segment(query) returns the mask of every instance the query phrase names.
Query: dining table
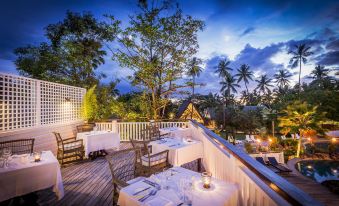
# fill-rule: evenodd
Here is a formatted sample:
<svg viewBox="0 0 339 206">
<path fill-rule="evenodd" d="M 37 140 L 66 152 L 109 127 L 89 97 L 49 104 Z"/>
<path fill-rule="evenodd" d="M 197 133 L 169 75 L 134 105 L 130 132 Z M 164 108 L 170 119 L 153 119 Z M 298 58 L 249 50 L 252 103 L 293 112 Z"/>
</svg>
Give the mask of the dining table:
<svg viewBox="0 0 339 206">
<path fill-rule="evenodd" d="M 174 166 L 180 166 L 189 162 L 191 162 L 195 160 L 200 160 L 200 162 L 204 155 L 203 148 L 203 143 L 200 141 L 187 138 L 173 138 L 167 137 L 169 138 L 163 138 L 159 140 L 153 141 L 149 143 L 152 149 L 152 154 L 154 154 L 167 150 L 169 150 L 169 163 Z"/>
<path fill-rule="evenodd" d="M 161 135 L 167 134 L 172 137 L 189 137 L 193 136 L 191 134 L 191 129 L 189 128 L 173 127 L 165 127 L 167 128 L 163 128 L 159 129 Z"/>
<path fill-rule="evenodd" d="M 111 149 L 115 148 L 119 148 L 120 144 L 120 137 L 119 133 L 110 131 L 91 131 L 89 132 L 85 132 L 77 133 L 77 139 L 82 139 L 83 141 L 85 153 L 85 157 L 88 158 L 89 154 L 96 151 L 103 150 Z"/>
<path fill-rule="evenodd" d="M 240 189 L 239 184 L 227 182 L 216 178 L 211 177 L 211 185 L 209 189 L 204 188 L 201 178 L 201 174 L 181 167 L 174 167 L 164 172 L 153 175 L 148 178 L 140 177 L 131 180 L 126 183 L 130 184 L 120 190 L 118 201 L 118 205 L 123 206 L 136 206 L 140 205 L 153 206 L 158 206 L 162 205 L 167 206 L 173 206 L 182 205 L 188 201 L 193 206 L 205 206 L 209 205 L 218 206 L 225 206 L 223 205 L 231 206 L 242 205 L 239 203 Z M 183 187 L 184 183 L 189 183 L 187 187 Z"/>
<path fill-rule="evenodd" d="M 52 188 L 56 195 L 59 200 L 64 196 L 64 189 L 61 175 L 60 166 L 58 161 L 51 151 L 42 151 L 40 161 L 36 162 L 34 161 L 34 157 L 30 154 L 13 155 L 9 158 L 8 165 L 0 168 L 0 202 L 19 196 L 20 196 L 48 188 Z"/>
</svg>

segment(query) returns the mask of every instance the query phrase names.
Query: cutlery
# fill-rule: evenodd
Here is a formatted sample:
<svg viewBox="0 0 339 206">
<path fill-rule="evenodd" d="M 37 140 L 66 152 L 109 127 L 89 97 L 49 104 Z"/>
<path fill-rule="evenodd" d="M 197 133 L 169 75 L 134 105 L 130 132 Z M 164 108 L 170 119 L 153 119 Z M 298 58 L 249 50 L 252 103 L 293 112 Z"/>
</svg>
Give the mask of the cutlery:
<svg viewBox="0 0 339 206">
<path fill-rule="evenodd" d="M 145 191 L 151 188 L 152 187 L 148 187 L 140 191 L 134 193 L 133 196 L 140 194 L 140 193 Z"/>
<path fill-rule="evenodd" d="M 139 201 L 143 202 L 144 201 L 148 198 L 157 194 L 157 190 L 152 190 L 149 194 L 139 199 Z"/>
<path fill-rule="evenodd" d="M 150 185 L 154 187 L 158 190 L 161 188 L 160 185 L 154 182 L 150 181 L 146 179 L 147 180 L 142 181 L 145 183 Z"/>
</svg>

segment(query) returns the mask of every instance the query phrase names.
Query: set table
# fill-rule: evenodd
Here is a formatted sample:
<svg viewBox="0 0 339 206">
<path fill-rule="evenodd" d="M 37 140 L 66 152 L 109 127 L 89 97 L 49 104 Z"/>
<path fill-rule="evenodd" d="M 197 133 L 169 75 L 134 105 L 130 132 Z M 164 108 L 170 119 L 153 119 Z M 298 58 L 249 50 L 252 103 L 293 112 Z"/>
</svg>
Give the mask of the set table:
<svg viewBox="0 0 339 206">
<path fill-rule="evenodd" d="M 161 152 L 165 150 L 169 150 L 169 163 L 174 166 L 180 166 L 186 163 L 199 159 L 203 158 L 204 153 L 203 152 L 203 143 L 200 141 L 182 138 L 163 138 L 163 139 L 155 141 L 153 141 L 148 144 L 152 146 L 152 154 L 155 154 Z"/>
<path fill-rule="evenodd" d="M 77 139 L 82 139 L 83 141 L 85 153 L 85 157 L 88 158 L 90 152 L 94 152 L 96 151 L 110 149 L 115 148 L 119 148 L 120 142 L 120 137 L 119 133 L 114 133 L 110 131 L 92 131 L 90 132 L 86 132 L 78 133 L 77 135 Z"/>
<path fill-rule="evenodd" d="M 240 189 L 238 185 L 233 183 L 229 183 L 212 177 L 211 185 L 211 189 L 204 189 L 202 185 L 201 174 L 196 172 L 179 167 L 175 167 L 169 170 L 174 170 L 168 181 L 161 174 L 153 175 L 149 178 L 137 178 L 128 182 L 130 185 L 120 190 L 118 205 L 125 206 L 145 205 L 150 206 L 164 205 L 169 206 L 176 206 L 182 204 L 182 192 L 180 188 L 179 183 L 182 179 L 191 180 L 192 184 L 192 189 L 190 193 L 190 198 L 193 206 L 199 206 L 214 205 L 212 206 L 226 205 L 231 206 L 240 205 L 239 201 Z M 152 187 L 148 181 L 163 184 L 164 182 L 170 186 L 167 190 L 162 187 Z M 156 191 L 154 195 L 141 202 L 139 199 L 149 194 L 152 191 Z M 144 189 L 151 187 L 150 189 L 144 190 Z"/>
<path fill-rule="evenodd" d="M 187 128 L 175 127 L 166 127 L 168 128 L 163 128 L 159 129 L 161 135 L 165 134 L 169 134 L 169 136 L 174 137 L 187 137 L 191 136 L 190 131 L 191 133 L 191 129 Z"/>
<path fill-rule="evenodd" d="M 43 151 L 41 155 L 41 161 L 35 163 L 33 157 L 29 156 L 29 154 L 25 154 L 27 159 L 24 162 L 22 159 L 24 155 L 13 155 L 9 163 L 8 167 L 0 168 L 0 202 L 19 196 L 21 196 L 33 192 L 52 187 L 58 198 L 61 199 L 64 195 L 64 191 L 60 168 L 59 164 L 57 160 L 51 151 Z"/>
</svg>

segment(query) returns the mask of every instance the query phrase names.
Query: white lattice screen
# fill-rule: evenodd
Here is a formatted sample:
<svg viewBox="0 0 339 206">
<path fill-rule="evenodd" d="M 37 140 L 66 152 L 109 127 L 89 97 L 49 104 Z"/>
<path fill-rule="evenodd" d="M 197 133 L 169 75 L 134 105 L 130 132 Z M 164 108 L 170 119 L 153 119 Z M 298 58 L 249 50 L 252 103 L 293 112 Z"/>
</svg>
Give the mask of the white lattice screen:
<svg viewBox="0 0 339 206">
<path fill-rule="evenodd" d="M 14 130 L 38 126 L 62 123 L 66 123 L 72 121 L 81 119 L 80 112 L 82 99 L 86 91 L 86 90 L 82 88 L 65 85 L 43 81 L 12 75 L 4 74 L 0 73 L 0 131 Z"/>
</svg>

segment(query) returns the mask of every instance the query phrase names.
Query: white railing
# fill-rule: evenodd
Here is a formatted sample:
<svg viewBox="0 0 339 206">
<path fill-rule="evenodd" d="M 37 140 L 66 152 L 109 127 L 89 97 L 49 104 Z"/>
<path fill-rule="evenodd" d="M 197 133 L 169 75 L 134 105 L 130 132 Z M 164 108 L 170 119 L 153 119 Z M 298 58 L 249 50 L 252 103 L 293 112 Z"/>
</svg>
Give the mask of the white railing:
<svg viewBox="0 0 339 206">
<path fill-rule="evenodd" d="M 214 177 L 230 182 L 237 183 L 240 187 L 241 192 L 240 205 L 258 205 L 262 206 L 281 205 L 320 205 L 315 200 L 305 193 L 288 182 L 284 179 L 256 161 L 244 152 L 236 148 L 214 133 L 203 126 L 195 122 L 190 122 L 188 127 L 191 128 L 192 137 L 203 142 L 204 148 L 204 154 L 203 163 L 206 170 L 211 172 Z"/>
<path fill-rule="evenodd" d="M 142 130 L 146 129 L 146 127 L 151 123 L 149 122 L 119 122 L 114 121 L 110 122 L 100 122 L 96 123 L 98 130 L 103 131 L 108 130 L 115 131 L 119 132 L 121 141 L 127 141 L 131 138 L 137 140 L 142 140 L 141 133 Z M 188 123 L 189 122 L 157 122 L 154 124 L 158 124 L 160 128 L 173 127 L 187 127 Z"/>
</svg>

